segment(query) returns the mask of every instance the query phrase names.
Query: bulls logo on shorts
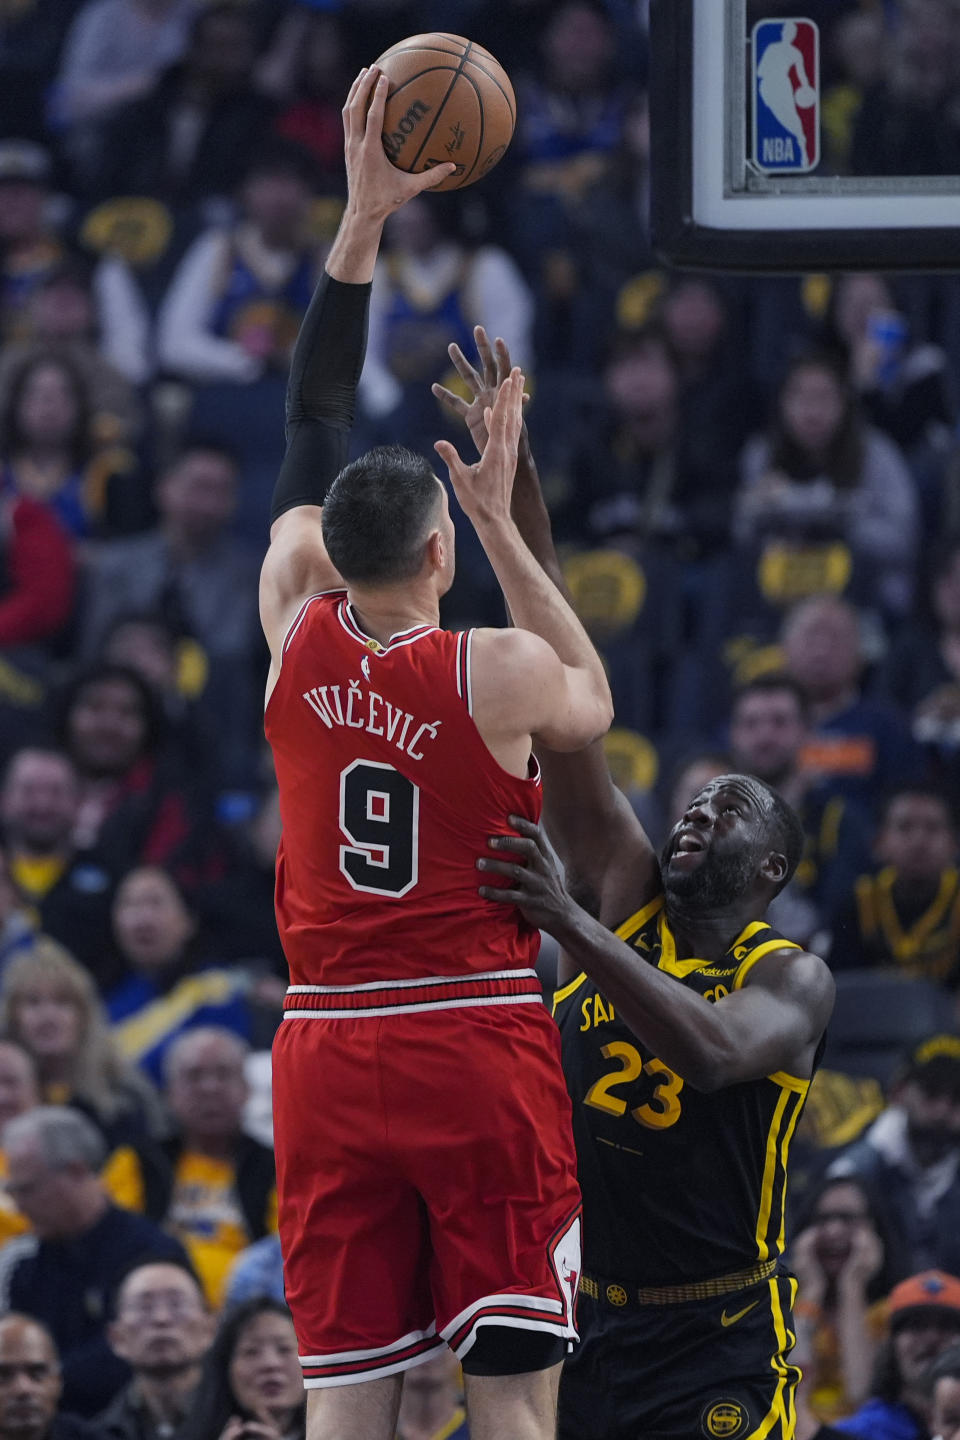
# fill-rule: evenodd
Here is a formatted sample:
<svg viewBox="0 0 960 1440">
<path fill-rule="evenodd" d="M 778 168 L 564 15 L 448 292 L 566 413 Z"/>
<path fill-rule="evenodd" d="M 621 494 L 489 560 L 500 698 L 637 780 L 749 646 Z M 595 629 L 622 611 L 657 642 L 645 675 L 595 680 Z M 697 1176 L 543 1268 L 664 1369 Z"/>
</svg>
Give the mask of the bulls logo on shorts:
<svg viewBox="0 0 960 1440">
<path fill-rule="evenodd" d="M 746 1433 L 749 1423 L 749 1416 L 744 1406 L 735 1400 L 723 1398 L 712 1402 L 703 1410 L 701 1417 L 701 1427 L 703 1435 L 713 1440 L 735 1440 Z"/>
<path fill-rule="evenodd" d="M 820 157 L 820 112 L 819 35 L 817 26 L 808 19 L 759 20 L 752 32 L 753 64 L 753 162 L 762 172 L 784 174 L 809 172 L 818 165 Z"/>
</svg>

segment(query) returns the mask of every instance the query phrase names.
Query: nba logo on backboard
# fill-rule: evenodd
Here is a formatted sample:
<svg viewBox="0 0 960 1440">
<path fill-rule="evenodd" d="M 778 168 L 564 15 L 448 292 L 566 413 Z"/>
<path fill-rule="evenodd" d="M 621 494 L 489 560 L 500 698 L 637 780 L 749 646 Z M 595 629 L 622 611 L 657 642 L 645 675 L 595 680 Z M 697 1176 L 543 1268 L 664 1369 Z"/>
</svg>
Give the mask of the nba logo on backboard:
<svg viewBox="0 0 960 1440">
<path fill-rule="evenodd" d="M 753 160 L 757 168 L 767 173 L 801 173 L 813 170 L 820 160 L 819 33 L 815 23 L 807 19 L 759 20 L 752 32 L 753 64 Z"/>
</svg>

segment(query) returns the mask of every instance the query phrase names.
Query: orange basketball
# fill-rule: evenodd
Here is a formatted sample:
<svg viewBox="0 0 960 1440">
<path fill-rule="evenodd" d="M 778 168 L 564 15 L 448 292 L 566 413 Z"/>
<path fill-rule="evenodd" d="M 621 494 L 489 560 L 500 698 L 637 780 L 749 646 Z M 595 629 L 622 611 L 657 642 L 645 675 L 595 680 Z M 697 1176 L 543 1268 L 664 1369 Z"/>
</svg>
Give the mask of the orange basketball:
<svg viewBox="0 0 960 1440">
<path fill-rule="evenodd" d="M 458 169 L 436 188 L 442 190 L 461 188 L 482 178 L 499 162 L 512 138 L 516 116 L 516 103 L 512 84 L 499 62 L 482 46 L 454 34 L 430 33 L 411 37 L 394 45 L 374 62 L 388 76 L 389 86 L 384 118 L 383 145 L 390 161 L 402 170 L 417 173 L 452 160 Z"/>
</svg>

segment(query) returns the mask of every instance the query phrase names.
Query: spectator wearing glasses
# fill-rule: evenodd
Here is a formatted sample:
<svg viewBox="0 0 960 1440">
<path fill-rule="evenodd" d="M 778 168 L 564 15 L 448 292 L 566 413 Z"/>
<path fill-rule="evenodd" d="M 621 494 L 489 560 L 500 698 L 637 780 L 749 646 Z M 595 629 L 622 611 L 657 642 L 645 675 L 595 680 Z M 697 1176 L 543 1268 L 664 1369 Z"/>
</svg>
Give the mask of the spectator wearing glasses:
<svg viewBox="0 0 960 1440">
<path fill-rule="evenodd" d="M 108 1304 L 117 1282 L 134 1261 L 148 1257 L 172 1259 L 186 1265 L 188 1260 L 179 1242 L 145 1218 L 113 1205 L 99 1174 L 105 1158 L 105 1143 L 93 1123 L 75 1110 L 58 1106 L 39 1106 L 8 1123 L 1 1134 L 8 1165 L 7 1190 L 33 1226 L 33 1233 L 10 1240 L 0 1253 L 0 1311 L 16 1309 L 47 1323 L 62 1357 L 65 1406 L 87 1417 L 98 1414 L 130 1378 L 127 1368 L 108 1345 L 106 1331 Z"/>
<path fill-rule="evenodd" d="M 102 1440 L 171 1440 L 189 1411 L 200 1378 L 202 1362 L 212 1340 L 213 1323 L 197 1278 L 181 1265 L 167 1261 L 147 1261 L 133 1267 L 121 1281 L 116 1293 L 114 1318 L 107 1332 L 112 1351 L 130 1366 L 134 1377 L 96 1421 Z"/>
</svg>

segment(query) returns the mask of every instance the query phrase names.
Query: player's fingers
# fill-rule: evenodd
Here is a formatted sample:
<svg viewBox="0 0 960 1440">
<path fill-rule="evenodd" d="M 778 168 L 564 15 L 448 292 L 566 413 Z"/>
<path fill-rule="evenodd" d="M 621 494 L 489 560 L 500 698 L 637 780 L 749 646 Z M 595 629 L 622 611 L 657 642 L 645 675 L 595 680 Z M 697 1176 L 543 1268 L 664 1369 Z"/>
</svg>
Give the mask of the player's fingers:
<svg viewBox="0 0 960 1440">
<path fill-rule="evenodd" d="M 416 182 L 413 189 L 414 194 L 436 187 L 456 171 L 456 164 L 445 161 L 442 165 L 434 166 L 410 178 Z"/>
<path fill-rule="evenodd" d="M 449 441 L 439 440 L 434 443 L 434 449 L 446 465 L 452 479 L 459 478 L 466 468 L 457 450 Z"/>
<path fill-rule="evenodd" d="M 497 439 L 505 440 L 508 433 L 510 408 L 513 398 L 512 376 L 498 389 L 487 423 L 488 431 L 493 439 L 495 434 Z"/>
<path fill-rule="evenodd" d="M 435 398 L 460 417 L 465 417 L 469 408 L 466 402 L 459 396 L 437 383 L 431 385 L 431 391 Z"/>
<path fill-rule="evenodd" d="M 460 376 L 473 389 L 474 394 L 478 394 L 484 385 L 483 379 L 477 370 L 464 354 L 458 345 L 454 342 L 448 346 L 448 354 Z"/>
<path fill-rule="evenodd" d="M 526 872 L 526 867 L 510 862 L 482 857 L 476 861 L 477 868 L 487 872 L 499 874 L 516 881 L 522 880 Z"/>
<path fill-rule="evenodd" d="M 369 107 L 366 112 L 365 137 L 375 136 L 379 139 L 384 127 L 383 123 L 384 113 L 389 87 L 389 83 L 386 75 L 371 66 L 371 72 L 375 77 L 371 84 L 371 93 L 369 99 Z M 362 90 L 358 95 L 357 100 L 362 100 Z"/>
<path fill-rule="evenodd" d="M 509 441 L 512 447 L 517 448 L 523 423 L 524 386 L 525 380 L 522 372 L 515 368 L 512 375 L 511 399 L 507 414 L 507 433 Z"/>
<path fill-rule="evenodd" d="M 508 821 L 511 827 L 521 835 L 529 838 L 539 844 L 542 837 L 541 829 L 537 824 L 522 816 L 510 815 Z"/>
<path fill-rule="evenodd" d="M 479 896 L 500 903 L 515 905 L 520 905 L 524 903 L 527 897 L 523 896 L 519 891 L 498 887 L 480 886 L 478 890 Z"/>
<path fill-rule="evenodd" d="M 508 850 L 516 854 L 531 858 L 538 852 L 538 837 L 527 838 L 519 836 L 494 836 L 489 839 L 488 843 L 491 848 L 498 850 Z"/>
<path fill-rule="evenodd" d="M 489 387 L 495 385 L 500 378 L 490 342 L 484 327 L 478 324 L 474 329 L 474 336 L 483 373 L 484 383 Z"/>
<path fill-rule="evenodd" d="M 526 834 L 532 838 L 539 836 L 540 832 L 540 826 L 535 822 L 526 817 L 516 814 L 511 813 L 508 817 L 509 824 L 520 833 Z"/>
<path fill-rule="evenodd" d="M 499 384 L 511 373 L 511 362 L 508 346 L 501 336 L 495 339 L 496 359 L 496 377 Z"/>
<path fill-rule="evenodd" d="M 362 134 L 370 100 L 370 96 L 380 72 L 374 67 L 369 67 L 361 71 L 353 85 L 344 110 L 345 122 L 354 134 Z"/>
<path fill-rule="evenodd" d="M 346 116 L 359 89 L 364 82 L 368 74 L 368 67 L 363 67 L 353 81 L 342 109 L 342 115 Z"/>
<path fill-rule="evenodd" d="M 514 367 L 511 372 L 513 387 L 511 398 L 512 402 L 511 409 L 511 418 L 519 424 L 522 418 L 522 413 L 525 379 L 523 372 L 518 367 Z"/>
</svg>

